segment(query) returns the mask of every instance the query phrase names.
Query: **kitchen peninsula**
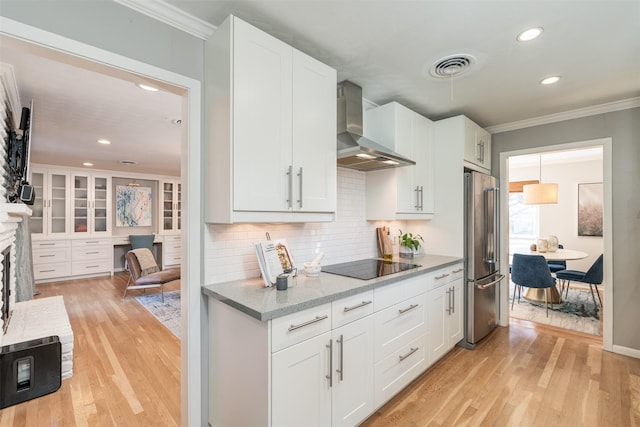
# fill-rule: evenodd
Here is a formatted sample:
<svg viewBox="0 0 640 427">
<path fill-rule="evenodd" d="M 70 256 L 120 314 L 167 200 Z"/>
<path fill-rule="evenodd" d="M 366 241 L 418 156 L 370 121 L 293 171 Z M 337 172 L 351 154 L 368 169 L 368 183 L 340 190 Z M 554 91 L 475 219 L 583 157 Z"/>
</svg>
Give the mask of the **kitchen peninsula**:
<svg viewBox="0 0 640 427">
<path fill-rule="evenodd" d="M 259 278 L 204 286 L 203 293 L 208 296 L 210 345 L 209 351 L 210 423 L 217 426 L 240 425 L 287 426 L 291 425 L 350 426 L 360 423 L 452 348 L 463 336 L 463 266 L 461 258 L 435 255 L 420 255 L 411 260 L 420 267 L 370 280 L 353 279 L 323 272 L 318 278 L 307 278 L 302 272 L 285 292 L 263 287 Z"/>
</svg>

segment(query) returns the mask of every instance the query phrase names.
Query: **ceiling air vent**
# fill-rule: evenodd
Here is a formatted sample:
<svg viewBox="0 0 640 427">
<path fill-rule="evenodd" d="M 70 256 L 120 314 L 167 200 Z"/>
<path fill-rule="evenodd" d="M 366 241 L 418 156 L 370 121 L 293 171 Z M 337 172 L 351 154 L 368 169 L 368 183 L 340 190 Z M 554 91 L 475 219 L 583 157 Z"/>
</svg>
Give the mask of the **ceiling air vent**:
<svg viewBox="0 0 640 427">
<path fill-rule="evenodd" d="M 472 55 L 464 54 L 458 54 L 445 57 L 438 60 L 431 66 L 430 73 L 433 77 L 440 78 L 448 78 L 460 75 L 467 71 L 476 60 Z"/>
</svg>

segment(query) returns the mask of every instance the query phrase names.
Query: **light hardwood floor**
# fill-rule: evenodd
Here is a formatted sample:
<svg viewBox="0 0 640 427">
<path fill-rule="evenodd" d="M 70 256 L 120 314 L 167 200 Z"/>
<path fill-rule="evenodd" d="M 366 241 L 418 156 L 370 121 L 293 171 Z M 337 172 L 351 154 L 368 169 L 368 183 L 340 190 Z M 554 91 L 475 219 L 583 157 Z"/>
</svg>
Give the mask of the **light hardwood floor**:
<svg viewBox="0 0 640 427">
<path fill-rule="evenodd" d="M 512 319 L 510 327 L 497 329 L 473 351 L 456 348 L 368 419 L 364 426 L 607 426 L 640 426 L 640 360 L 603 351 L 598 337 Z"/>
<path fill-rule="evenodd" d="M 609 426 L 640 426 L 640 360 L 601 351 L 600 338 L 513 319 L 509 328 L 499 328 L 473 351 L 456 348 L 366 421 L 364 426 Z M 123 301 L 121 297 L 127 277 L 121 273 L 113 279 L 102 278 L 37 285 L 43 297 L 63 294 L 75 336 L 74 373 L 57 392 L 0 411 L 0 426 L 174 426 L 180 424 L 180 342 L 134 299 L 135 291 Z M 176 281 L 168 290 L 179 289 Z"/>
<path fill-rule="evenodd" d="M 176 426 L 180 425 L 180 341 L 134 299 L 143 291 L 130 291 L 124 301 L 122 295 L 128 275 L 119 272 L 112 278 L 108 277 L 69 281 L 37 285 L 38 298 L 59 295 L 63 296 L 74 334 L 73 376 L 63 381 L 60 389 L 51 394 L 0 410 L 0 427 L 11 426 Z M 165 291 L 178 290 L 181 284 L 177 281 L 165 286 Z M 160 291 L 149 288 L 148 293 Z"/>
</svg>

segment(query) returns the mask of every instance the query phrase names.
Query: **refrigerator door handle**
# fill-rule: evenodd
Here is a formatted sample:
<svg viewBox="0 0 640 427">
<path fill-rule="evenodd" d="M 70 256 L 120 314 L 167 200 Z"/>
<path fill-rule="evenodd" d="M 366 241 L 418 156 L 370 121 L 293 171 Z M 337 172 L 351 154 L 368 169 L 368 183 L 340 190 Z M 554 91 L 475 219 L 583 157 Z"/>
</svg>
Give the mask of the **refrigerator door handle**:
<svg viewBox="0 0 640 427">
<path fill-rule="evenodd" d="M 484 225 L 484 236 L 492 235 L 493 239 L 491 240 L 487 239 L 483 247 L 483 261 L 489 264 L 498 264 L 499 260 L 498 257 L 499 255 L 496 250 L 499 244 L 499 235 L 498 231 L 499 227 L 499 211 L 498 207 L 499 193 L 499 188 L 495 187 L 491 188 L 485 188 L 483 193 L 484 199 Z M 493 221 L 491 225 L 492 229 L 490 234 L 489 229 L 490 225 L 489 210 L 489 193 L 493 194 L 492 204 L 493 210 Z"/>
<path fill-rule="evenodd" d="M 486 289 L 493 286 L 503 280 L 505 276 L 503 274 L 499 274 L 498 277 L 498 279 L 492 281 L 486 284 L 481 285 L 477 284 L 475 286 L 479 289 Z"/>
</svg>

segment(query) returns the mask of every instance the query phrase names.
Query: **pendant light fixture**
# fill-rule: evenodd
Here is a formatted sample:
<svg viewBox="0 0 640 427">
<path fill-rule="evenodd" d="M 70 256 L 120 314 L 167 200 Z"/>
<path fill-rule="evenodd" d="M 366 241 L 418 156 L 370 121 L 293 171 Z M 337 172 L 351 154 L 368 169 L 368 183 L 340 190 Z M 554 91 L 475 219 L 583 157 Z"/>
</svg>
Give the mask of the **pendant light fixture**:
<svg viewBox="0 0 640 427">
<path fill-rule="evenodd" d="M 558 187 L 557 183 L 542 183 L 541 166 L 541 155 L 539 155 L 539 183 L 526 185 L 523 186 L 524 200 L 524 204 L 529 204 L 533 205 L 542 204 L 557 204 L 558 200 Z"/>
</svg>

